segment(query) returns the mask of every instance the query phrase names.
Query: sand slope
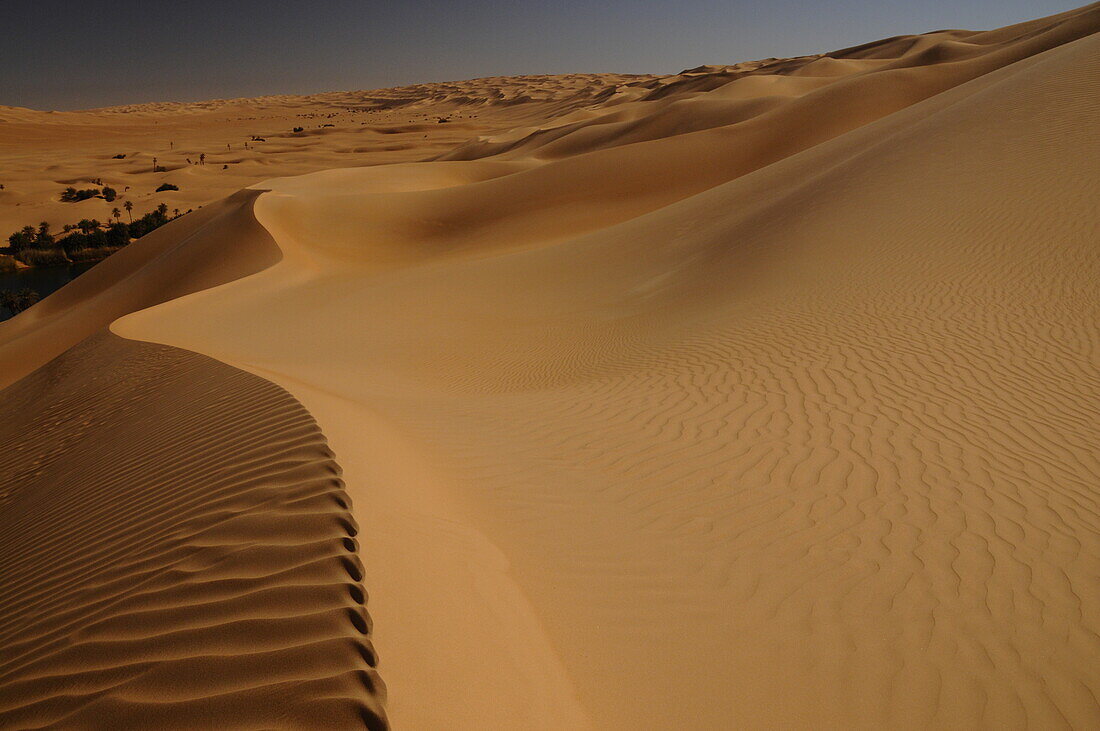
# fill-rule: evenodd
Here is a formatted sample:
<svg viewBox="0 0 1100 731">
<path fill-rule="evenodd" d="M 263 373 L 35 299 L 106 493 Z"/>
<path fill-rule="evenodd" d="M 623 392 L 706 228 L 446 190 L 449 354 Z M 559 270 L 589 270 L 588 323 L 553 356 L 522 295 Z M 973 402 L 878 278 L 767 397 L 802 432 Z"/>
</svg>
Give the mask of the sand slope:
<svg viewBox="0 0 1100 731">
<path fill-rule="evenodd" d="M 0 511 L 3 515 L 0 551 L 0 727 L 132 728 L 385 727 L 381 704 L 384 691 L 376 672 L 357 550 L 357 526 L 330 450 L 307 412 L 278 386 L 206 358 L 170 347 L 130 342 L 108 334 L 87 340 L 4 393 L 0 414 Z"/>
<path fill-rule="evenodd" d="M 102 330 L 118 316 L 196 291 L 232 281 L 276 263 L 281 255 L 273 240 L 251 216 L 252 203 L 259 191 L 242 191 L 160 228 L 96 265 L 91 276 L 79 278 L 20 316 L 0 323 L 0 337 L 7 346 L 0 350 L 0 387 L 11 384 L 87 337 Z"/>
<path fill-rule="evenodd" d="M 1100 5 L 992 32 L 951 31 L 896 38 L 822 56 L 705 68 L 632 86 L 537 126 L 469 142 L 437 162 L 333 171 L 265 181 L 262 194 L 209 226 L 260 227 L 281 252 L 279 262 L 254 274 L 110 320 L 114 334 L 200 352 L 278 383 L 310 409 L 338 456 L 362 524 L 364 571 L 393 724 L 411 728 L 1085 728 L 1100 724 L 1099 444 L 1100 167 Z"/>
<path fill-rule="evenodd" d="M 50 222 L 55 230 L 84 218 L 110 221 L 113 209 L 131 201 L 135 217 L 154 209 L 161 203 L 183 211 L 219 200 L 252 183 L 275 176 L 301 174 L 322 169 L 413 161 L 445 153 L 473 136 L 498 134 L 520 125 L 533 125 L 598 101 L 619 88 L 651 77 L 613 74 L 576 74 L 568 75 L 489 78 L 384 89 L 187 103 L 155 103 L 73 112 L 51 112 L 0 106 L 0 232 L 5 237 L 22 226 Z M 58 198 L 64 187 L 99 188 L 96 180 L 116 189 L 120 197 L 112 203 L 99 198 L 64 204 Z M 178 191 L 155 192 L 162 183 L 176 184 Z M 205 165 L 198 165 L 201 154 L 206 154 Z M 153 158 L 163 171 L 153 171 Z"/>
</svg>

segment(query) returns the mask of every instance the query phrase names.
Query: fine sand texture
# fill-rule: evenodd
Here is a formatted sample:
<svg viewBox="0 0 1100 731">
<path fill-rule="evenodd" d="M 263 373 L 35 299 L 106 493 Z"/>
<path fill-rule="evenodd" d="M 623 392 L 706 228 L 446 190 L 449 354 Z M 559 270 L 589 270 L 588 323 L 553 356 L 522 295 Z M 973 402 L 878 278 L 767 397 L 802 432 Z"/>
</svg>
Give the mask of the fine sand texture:
<svg viewBox="0 0 1100 731">
<path fill-rule="evenodd" d="M 81 349 L 141 341 L 198 353 L 302 403 L 333 448 L 352 499 L 388 721 L 396 728 L 763 728 L 1092 728 L 1100 726 L 1100 224 L 1100 4 L 991 32 L 947 31 L 893 38 L 827 54 L 693 69 L 673 76 L 635 79 L 579 105 L 404 162 L 272 178 L 159 229 L 0 328 L 0 372 L 14 397 L 40 378 L 77 391 L 102 369 L 42 376 Z M 324 666 L 338 689 L 288 691 L 285 703 L 330 703 L 339 711 L 379 707 L 341 668 Z M 168 393 L 161 409 L 109 415 L 155 446 L 168 439 L 153 428 L 185 403 Z M 2 427 L 40 440 L 52 413 L 23 401 Z M 309 655 L 307 639 L 348 627 L 322 618 L 287 643 Z M 21 592 L 54 591 L 49 568 L 29 564 Z M 222 694 L 271 681 L 229 669 Z M 28 647 L 64 632 L 46 628 L 15 633 Z M 13 705 L 39 696 L 10 690 L 0 675 L 0 700 Z M 231 391 L 219 418 L 250 413 Z M 127 454 L 129 438 L 95 444 Z M 227 434 L 210 443 L 266 444 Z M 96 452 L 73 464 L 110 466 Z M 0 530 L 12 530 L 12 513 L 0 507 Z M 82 523 L 89 537 L 104 528 L 91 517 Z"/>
<path fill-rule="evenodd" d="M 99 334 L 85 341 L 3 393 L 0 403 L 0 652 L 0 728 L 268 728 L 288 725 L 317 728 L 385 727 L 382 686 L 376 673 L 356 538 L 357 526 L 335 461 L 313 419 L 289 394 L 267 381 L 191 352 Z"/>
</svg>

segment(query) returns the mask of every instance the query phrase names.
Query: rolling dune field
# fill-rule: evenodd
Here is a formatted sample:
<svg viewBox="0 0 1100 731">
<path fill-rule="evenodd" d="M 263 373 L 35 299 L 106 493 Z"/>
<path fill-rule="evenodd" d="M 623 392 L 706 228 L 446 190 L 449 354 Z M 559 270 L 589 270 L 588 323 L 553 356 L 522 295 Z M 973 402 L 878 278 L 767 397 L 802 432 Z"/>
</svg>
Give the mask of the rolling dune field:
<svg viewBox="0 0 1100 731">
<path fill-rule="evenodd" d="M 291 166 L 153 232 L 0 328 L 0 566 L 0 723 L 31 727 L 66 717 L 91 725 L 126 721 L 155 703 L 168 723 L 229 727 L 562 728 L 1096 728 L 1100 719 L 1100 5 L 988 32 L 952 30 L 886 39 L 833 53 L 693 69 L 669 77 L 575 78 L 553 99 L 496 104 L 463 140 L 432 136 L 402 152 L 306 173 Z M 428 117 L 486 93 L 482 81 L 417 105 Z M 32 620 L 15 614 L 50 605 Z"/>
</svg>

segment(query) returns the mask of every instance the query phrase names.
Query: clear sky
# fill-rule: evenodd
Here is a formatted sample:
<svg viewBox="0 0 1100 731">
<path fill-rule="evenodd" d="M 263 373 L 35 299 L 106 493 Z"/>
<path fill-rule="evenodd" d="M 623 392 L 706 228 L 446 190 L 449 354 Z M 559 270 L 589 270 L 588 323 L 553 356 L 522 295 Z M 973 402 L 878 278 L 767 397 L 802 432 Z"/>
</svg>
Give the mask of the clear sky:
<svg viewBox="0 0 1100 731">
<path fill-rule="evenodd" d="M 502 75 L 580 72 L 670 73 L 698 65 L 823 52 L 895 35 L 947 28 L 989 29 L 1074 8 L 1084 0 L 497 0 L 440 1 L 408 0 L 111 0 L 0 0 L 0 104 L 49 109 L 74 109 L 149 101 L 171 101 L 376 88 L 410 83 Z"/>
</svg>

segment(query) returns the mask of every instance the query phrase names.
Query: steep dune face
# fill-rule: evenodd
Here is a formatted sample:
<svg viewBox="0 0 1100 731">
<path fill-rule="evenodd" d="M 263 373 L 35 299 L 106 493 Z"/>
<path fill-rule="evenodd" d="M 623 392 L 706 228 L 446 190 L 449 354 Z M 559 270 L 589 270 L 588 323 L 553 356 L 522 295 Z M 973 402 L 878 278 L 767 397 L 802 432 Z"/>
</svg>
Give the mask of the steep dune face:
<svg viewBox="0 0 1100 731">
<path fill-rule="evenodd" d="M 765 728 L 1090 727 L 1099 723 L 1100 485 L 1100 249 L 1098 100 L 1100 5 L 989 33 L 954 31 L 896 38 L 821 56 L 697 70 L 619 90 L 547 124 L 469 143 L 444 160 L 269 180 L 232 221 L 250 216 L 281 252 L 278 263 L 245 278 L 173 298 L 113 321 L 114 334 L 201 352 L 281 385 L 310 409 L 339 457 L 361 522 L 365 574 L 393 724 L 413 728 Z"/>
<path fill-rule="evenodd" d="M 3 393 L 0 411 L 0 722 L 4 728 L 251 728 L 293 725 L 302 728 L 386 727 L 381 705 L 384 691 L 376 672 L 355 535 L 357 528 L 332 455 L 311 417 L 293 398 L 273 384 L 204 357 L 173 348 L 127 341 L 108 334 L 89 339 Z"/>
<path fill-rule="evenodd" d="M 259 191 L 242 191 L 204 209 L 173 222 L 120 251 L 21 316 L 0 323 L 0 387 L 10 385 L 122 315 L 197 291 L 233 281 L 268 267 L 280 259 L 279 248 L 251 215 L 252 203 Z"/>
</svg>

